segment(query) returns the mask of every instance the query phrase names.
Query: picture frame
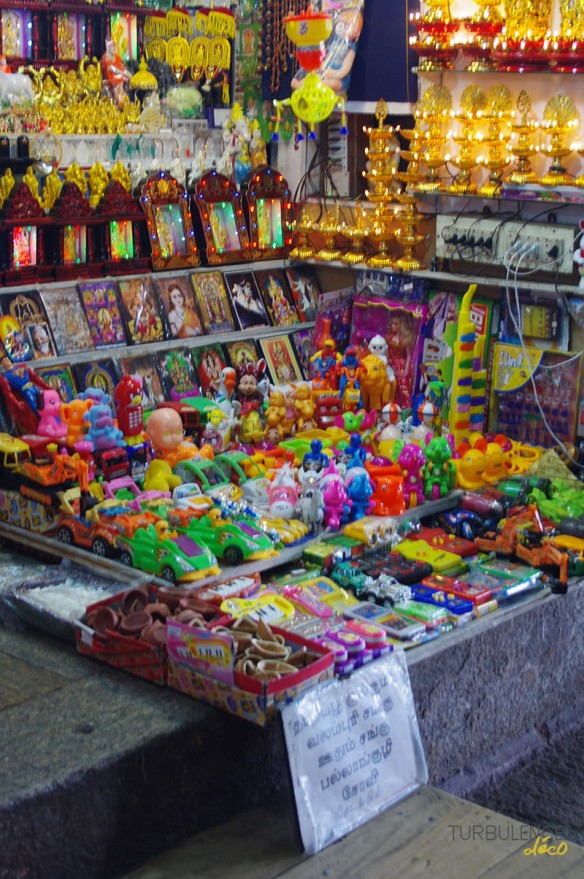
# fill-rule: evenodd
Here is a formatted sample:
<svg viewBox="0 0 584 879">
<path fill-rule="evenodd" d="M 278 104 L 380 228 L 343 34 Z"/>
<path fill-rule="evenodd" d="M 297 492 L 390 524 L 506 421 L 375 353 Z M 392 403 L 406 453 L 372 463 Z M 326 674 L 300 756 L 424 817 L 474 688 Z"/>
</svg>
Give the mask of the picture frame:
<svg viewBox="0 0 584 879">
<path fill-rule="evenodd" d="M 212 271 L 210 272 L 199 272 L 190 274 L 190 279 L 206 334 L 232 331 L 236 328 L 231 311 L 229 299 L 221 271 Z"/>
<path fill-rule="evenodd" d="M 179 274 L 156 279 L 162 308 L 165 315 L 168 327 L 169 339 L 184 339 L 193 338 L 204 334 L 204 329 L 196 302 L 194 289 L 186 274 Z"/>
<path fill-rule="evenodd" d="M 265 326 L 270 326 L 270 319 L 256 283 L 254 275 L 250 269 L 238 272 L 225 272 L 224 281 L 231 301 L 233 312 L 242 331 L 251 328 Z"/>
<path fill-rule="evenodd" d="M 286 276 L 281 269 L 253 271 L 255 278 L 271 322 L 273 326 L 289 326 L 300 323 L 300 319 L 294 304 Z"/>
<path fill-rule="evenodd" d="M 155 356 L 165 398 L 170 401 L 179 401 L 188 397 L 199 396 L 199 388 L 197 376 L 188 349 L 173 349 L 168 351 L 157 352 Z"/>
<path fill-rule="evenodd" d="M 36 374 L 47 383 L 50 387 L 58 392 L 63 403 L 67 403 L 74 399 L 77 394 L 77 388 L 74 379 L 71 367 L 66 364 L 51 366 L 40 366 L 35 369 Z"/>
<path fill-rule="evenodd" d="M 300 369 L 305 380 L 309 380 L 310 370 L 310 358 L 313 352 L 313 344 L 312 339 L 313 335 L 312 330 L 304 328 L 290 334 L 290 338 Z"/>
<path fill-rule="evenodd" d="M 225 349 L 220 343 L 212 343 L 192 349 L 191 354 L 192 361 L 195 368 L 201 396 L 211 399 L 215 399 L 219 395 L 222 371 L 228 364 Z"/>
<path fill-rule="evenodd" d="M 150 412 L 157 408 L 157 405 L 165 400 L 163 388 L 155 358 L 149 354 L 140 356 L 120 358 L 118 362 L 120 375 L 129 375 L 138 376 L 142 381 L 142 405 L 144 412 Z"/>
<path fill-rule="evenodd" d="M 231 342 L 225 343 L 225 349 L 229 363 L 234 369 L 244 367 L 249 363 L 257 364 L 260 358 L 260 355 L 257 349 L 254 339 L 242 339 Z"/>
<path fill-rule="evenodd" d="M 256 169 L 250 179 L 245 192 L 245 202 L 249 219 L 249 236 L 254 259 L 270 259 L 287 257 L 292 243 L 293 207 L 289 185 L 281 173 L 273 168 L 266 165 Z"/>
<path fill-rule="evenodd" d="M 260 344 L 262 353 L 267 363 L 274 384 L 279 385 L 304 380 L 288 335 L 282 335 L 260 340 Z"/>
<path fill-rule="evenodd" d="M 125 329 L 118 301 L 118 295 L 115 282 L 108 280 L 82 282 L 78 284 L 79 295 L 87 320 L 93 343 L 94 348 L 99 349 L 116 346 L 125 346 L 127 342 Z"/>
<path fill-rule="evenodd" d="M 321 292 L 316 273 L 312 267 L 307 266 L 297 267 L 286 267 L 285 272 L 289 285 L 292 297 L 301 322 L 313 322 L 316 318 L 319 297 Z"/>
<path fill-rule="evenodd" d="M 56 356 L 56 350 L 55 343 L 47 320 L 30 324 L 26 326 L 26 332 L 33 354 L 34 359 L 42 359 Z"/>
<path fill-rule="evenodd" d="M 185 188 L 172 175 L 165 171 L 159 171 L 148 178 L 142 187 L 140 201 L 146 215 L 148 231 L 151 244 L 153 269 L 158 270 L 193 267 L 200 264 L 200 258 L 196 242 L 189 202 L 190 197 Z"/>
<path fill-rule="evenodd" d="M 49 289 L 41 290 L 41 296 L 55 343 L 57 355 L 61 356 L 94 349 L 94 344 L 85 313 L 77 288 L 72 286 L 62 286 L 57 289 Z"/>
<path fill-rule="evenodd" d="M 241 196 L 234 182 L 228 177 L 213 169 L 203 174 L 195 187 L 194 200 L 199 212 L 208 265 L 223 265 L 242 261 L 253 258 L 247 227 L 245 220 Z"/>
<path fill-rule="evenodd" d="M 79 393 L 83 393 L 86 389 L 96 389 L 101 390 L 113 399 L 115 388 L 119 379 L 114 361 L 110 358 L 103 360 L 99 360 L 93 363 L 79 363 L 74 365 L 73 370 L 75 379 Z"/>
<path fill-rule="evenodd" d="M 156 286 L 153 279 L 149 275 L 141 277 L 118 281 L 121 307 L 129 344 L 133 345 L 154 342 L 164 341 L 166 337 L 165 328 L 161 312 Z"/>
</svg>

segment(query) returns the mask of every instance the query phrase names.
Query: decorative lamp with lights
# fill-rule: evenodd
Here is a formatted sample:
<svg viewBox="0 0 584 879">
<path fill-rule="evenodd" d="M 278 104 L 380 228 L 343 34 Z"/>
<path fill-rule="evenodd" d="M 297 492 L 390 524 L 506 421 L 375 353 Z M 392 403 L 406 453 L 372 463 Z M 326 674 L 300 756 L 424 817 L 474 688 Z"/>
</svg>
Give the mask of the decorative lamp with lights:
<svg viewBox="0 0 584 879">
<path fill-rule="evenodd" d="M 2 281 L 8 285 L 29 283 L 33 281 L 54 279 L 54 267 L 46 265 L 45 254 L 45 235 L 51 222 L 25 182 L 15 183 L 9 188 L 0 213 L 0 257 L 6 270 Z M 0 193 L 4 188 L 6 174 L 0 182 Z"/>
<path fill-rule="evenodd" d="M 57 239 L 53 249 L 57 259 L 55 270 L 56 281 L 76 279 L 98 277 L 103 274 L 103 265 L 99 260 L 95 244 L 95 214 L 87 199 L 80 189 L 78 183 L 72 179 L 63 181 L 58 198 L 50 212 L 53 222 L 54 233 Z"/>
<path fill-rule="evenodd" d="M 326 84 L 318 72 L 326 56 L 325 42 L 331 36 L 333 29 L 333 16 L 327 13 L 315 12 L 309 10 L 298 15 L 289 15 L 284 18 L 286 33 L 289 39 L 296 47 L 296 58 L 306 75 L 290 97 L 282 101 L 274 101 L 276 112 L 276 122 L 272 139 L 277 141 L 283 107 L 290 106 L 297 117 L 309 127 L 309 138 L 315 139 L 314 126 L 327 119 L 338 104 L 342 113 L 342 127 L 346 134 L 346 123 L 344 111 L 345 97 Z"/>
<path fill-rule="evenodd" d="M 247 207 L 250 241 L 254 259 L 268 259 L 288 256 L 292 243 L 293 207 L 289 185 L 283 176 L 276 170 L 267 166 L 258 167 L 249 179 L 245 195 L 245 203 Z"/>
<path fill-rule="evenodd" d="M 175 177 L 164 171 L 159 171 L 148 178 L 142 188 L 140 202 L 145 213 L 152 254 L 152 265 L 155 270 L 192 267 L 200 264 L 200 258 L 196 244 L 188 193 Z"/>
<path fill-rule="evenodd" d="M 200 216 L 206 251 L 208 265 L 222 265 L 252 259 L 253 255 L 244 215 L 241 196 L 234 182 L 228 177 L 214 170 L 210 170 L 202 176 L 195 187 L 194 197 Z"/>
</svg>

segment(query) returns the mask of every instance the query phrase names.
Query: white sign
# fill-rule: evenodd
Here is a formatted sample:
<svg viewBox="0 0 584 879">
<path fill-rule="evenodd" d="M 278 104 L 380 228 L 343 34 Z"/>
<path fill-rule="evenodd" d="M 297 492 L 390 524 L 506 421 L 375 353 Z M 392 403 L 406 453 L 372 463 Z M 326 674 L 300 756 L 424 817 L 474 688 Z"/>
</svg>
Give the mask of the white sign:
<svg viewBox="0 0 584 879">
<path fill-rule="evenodd" d="M 345 679 L 336 679 L 323 687 L 313 688 L 283 708 L 282 715 L 301 836 L 306 851 L 313 854 L 342 837 L 427 782 L 427 768 L 419 731 L 404 651 L 397 651 L 364 667 Z"/>
</svg>

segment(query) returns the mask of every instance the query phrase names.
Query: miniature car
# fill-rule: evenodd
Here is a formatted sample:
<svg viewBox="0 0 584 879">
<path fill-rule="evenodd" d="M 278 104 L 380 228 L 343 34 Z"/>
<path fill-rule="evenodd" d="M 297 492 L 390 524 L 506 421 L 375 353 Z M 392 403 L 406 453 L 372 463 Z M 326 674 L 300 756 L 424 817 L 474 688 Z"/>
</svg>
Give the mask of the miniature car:
<svg viewBox="0 0 584 879">
<path fill-rule="evenodd" d="M 80 516 L 62 515 L 57 523 L 56 536 L 57 540 L 62 543 L 88 549 L 96 555 L 109 558 L 116 557 L 115 541 L 118 533 L 114 525 L 105 524 L 97 520 L 91 520 Z"/>
<path fill-rule="evenodd" d="M 138 568 L 173 583 L 199 579 L 221 572 L 215 557 L 207 547 L 199 545 L 190 537 L 185 534 L 174 535 L 165 529 L 157 528 L 153 523 L 143 527 L 138 527 L 131 536 L 119 534 L 116 539 L 116 547 L 119 552 L 120 563 Z"/>
<path fill-rule="evenodd" d="M 262 531 L 247 522 L 241 522 L 235 523 L 228 520 L 223 520 L 218 510 L 213 510 L 199 518 L 192 517 L 183 533 L 186 534 L 196 542 L 208 547 L 218 559 L 228 565 L 238 565 L 246 561 L 253 561 L 278 555 L 269 537 Z M 169 511 L 168 520 L 171 526 L 175 524 L 173 513 Z"/>
</svg>

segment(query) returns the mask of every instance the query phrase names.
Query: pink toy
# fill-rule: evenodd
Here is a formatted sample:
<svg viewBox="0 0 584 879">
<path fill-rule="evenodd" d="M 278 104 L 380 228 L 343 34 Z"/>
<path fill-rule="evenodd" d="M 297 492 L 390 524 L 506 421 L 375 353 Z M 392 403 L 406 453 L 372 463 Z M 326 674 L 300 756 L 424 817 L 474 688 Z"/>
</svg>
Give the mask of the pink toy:
<svg viewBox="0 0 584 879">
<path fill-rule="evenodd" d="M 287 519 L 292 518 L 298 499 L 300 489 L 293 476 L 290 465 L 286 465 L 277 472 L 272 481 L 267 487 L 266 491 L 270 506 L 270 512 L 275 515 Z"/>
<path fill-rule="evenodd" d="M 67 425 L 62 421 L 60 416 L 61 398 L 57 391 L 50 389 L 40 391 L 37 404 L 38 408 L 39 420 L 36 432 L 41 436 L 63 439 L 67 433 Z"/>
<path fill-rule="evenodd" d="M 321 485 L 325 509 L 324 512 L 324 522 L 325 526 L 335 531 L 339 529 L 342 521 L 347 519 L 351 509 L 352 503 L 349 499 L 346 487 L 344 481 L 332 463 L 325 472 Z"/>
<path fill-rule="evenodd" d="M 402 450 L 398 458 L 398 463 L 400 467 L 404 478 L 403 491 L 406 508 L 410 508 L 422 503 L 425 499 L 423 481 L 422 468 L 426 462 L 426 458 L 424 453 L 420 446 L 414 443 L 408 443 Z"/>
</svg>

